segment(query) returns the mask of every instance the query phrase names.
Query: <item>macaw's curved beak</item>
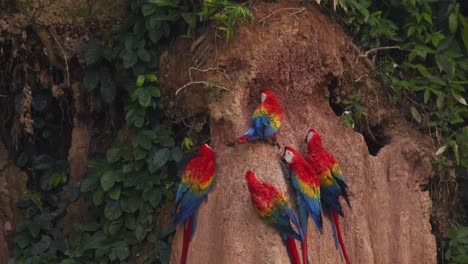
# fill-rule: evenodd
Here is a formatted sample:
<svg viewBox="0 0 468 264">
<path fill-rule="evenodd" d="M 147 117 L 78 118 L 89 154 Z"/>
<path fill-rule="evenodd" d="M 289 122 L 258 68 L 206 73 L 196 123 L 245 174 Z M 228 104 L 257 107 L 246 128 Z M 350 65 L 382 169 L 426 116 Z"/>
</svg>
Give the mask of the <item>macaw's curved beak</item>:
<svg viewBox="0 0 468 264">
<path fill-rule="evenodd" d="M 281 156 L 281 162 L 285 164 L 287 164 L 287 162 L 284 156 L 285 155 Z"/>
<path fill-rule="evenodd" d="M 307 143 L 307 137 L 308 137 L 306 134 L 304 141 L 307 145 L 308 141 Z"/>
</svg>

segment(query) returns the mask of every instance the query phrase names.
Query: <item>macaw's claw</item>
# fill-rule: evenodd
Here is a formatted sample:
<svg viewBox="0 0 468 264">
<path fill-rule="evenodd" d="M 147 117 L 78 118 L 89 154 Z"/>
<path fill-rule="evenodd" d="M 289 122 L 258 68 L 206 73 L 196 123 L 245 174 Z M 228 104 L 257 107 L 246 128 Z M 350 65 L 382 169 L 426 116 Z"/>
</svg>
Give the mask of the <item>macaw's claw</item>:
<svg viewBox="0 0 468 264">
<path fill-rule="evenodd" d="M 232 142 L 227 144 L 224 146 L 231 147 L 235 147 L 237 144 L 237 142 Z"/>
<path fill-rule="evenodd" d="M 277 149 L 281 149 L 281 145 L 277 142 L 275 142 L 277 141 L 273 142 L 273 145 L 277 147 L 279 148 Z"/>
</svg>

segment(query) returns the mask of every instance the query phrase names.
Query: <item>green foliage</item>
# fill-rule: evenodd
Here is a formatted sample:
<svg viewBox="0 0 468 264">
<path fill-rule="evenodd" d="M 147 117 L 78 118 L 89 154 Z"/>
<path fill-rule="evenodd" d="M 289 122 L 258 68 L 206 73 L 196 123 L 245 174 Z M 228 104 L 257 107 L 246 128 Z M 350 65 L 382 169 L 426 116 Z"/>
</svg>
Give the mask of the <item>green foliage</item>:
<svg viewBox="0 0 468 264">
<path fill-rule="evenodd" d="M 448 232 L 449 243 L 448 248 L 446 254 L 446 259 L 450 263 L 457 264 L 468 263 L 468 227 L 462 226 L 463 227 L 453 228 Z"/>
<path fill-rule="evenodd" d="M 218 29 L 225 32 L 226 36 L 225 38 L 227 43 L 234 37 L 235 27 L 237 23 L 247 23 L 253 21 L 253 15 L 249 9 L 239 4 L 232 3 L 228 0 L 205 0 L 204 3 L 203 10 L 200 14 L 204 20 L 213 20 L 219 23 Z"/>
<path fill-rule="evenodd" d="M 57 160 L 47 155 L 40 155 L 30 162 L 29 154 L 20 155 L 18 162 L 24 167 L 32 163 L 32 176 L 39 189 L 34 188 L 26 193 L 18 205 L 26 210 L 29 219 L 18 226 L 14 258 L 9 259 L 11 263 L 128 263 L 132 251 L 144 263 L 168 263 L 170 251 L 170 238 L 176 227 L 156 225 L 155 218 L 163 212 L 163 206 L 173 200 L 178 180 L 176 175 L 181 173 L 182 164 L 188 161 L 183 151 L 192 151 L 194 143 L 190 137 L 178 138 L 174 133 L 173 124 L 164 119 L 157 74 L 161 45 L 185 33 L 191 34 L 197 25 L 197 15 L 204 21 L 216 20 L 219 29 L 226 32 L 226 40 L 232 39 L 237 21 L 244 23 L 253 19 L 249 9 L 227 1 L 207 1 L 202 7 L 175 0 L 129 0 L 125 20 L 115 28 L 115 38 L 105 43 L 91 40 L 83 43 L 80 48 L 85 64 L 82 83 L 86 92 L 99 96 L 106 105 L 122 103 L 124 107 L 125 125 L 131 133 L 131 137 L 123 142 L 116 140 L 104 155 L 97 154 L 87 162 L 89 170 L 78 187 L 67 185 L 69 171 L 66 162 Z M 63 192 L 67 193 L 69 202 L 76 200 L 80 194 L 88 204 L 87 220 L 75 225 L 75 231 L 67 241 L 61 232 L 64 212 L 68 204 L 59 201 L 58 195 Z M 146 255 L 138 251 L 137 245 L 147 241 L 155 247 Z M 48 101 L 34 98 L 34 106 L 43 112 Z M 215 85 L 207 82 L 207 87 L 216 92 Z"/>
<path fill-rule="evenodd" d="M 435 162 L 440 171 L 440 175 L 445 173 L 454 174 L 456 165 L 468 168 L 468 161 L 462 149 L 466 150 L 466 143 L 468 139 L 467 129 L 465 121 L 468 117 L 467 97 L 468 73 L 468 19 L 461 13 L 463 2 L 457 1 L 407 0 L 397 1 L 348 0 L 332 2 L 347 11 L 342 16 L 365 49 L 388 47 L 379 51 L 378 64 L 376 75 L 383 81 L 392 103 L 409 106 L 401 109 L 423 129 L 435 136 L 435 141 L 440 143 Z"/>
<path fill-rule="evenodd" d="M 62 227 L 63 213 L 69 203 L 74 201 L 79 197 L 79 192 L 77 186 L 67 185 L 69 171 L 67 163 L 61 160 L 56 160 L 45 153 L 34 158 L 31 164 L 32 179 L 38 183 L 31 191 L 27 191 L 18 202 L 18 207 L 23 209 L 26 214 L 26 220 L 16 226 L 14 259 L 10 259 L 9 263 L 17 263 L 14 261 L 24 261 L 24 263 L 43 263 L 55 259 L 55 255 L 64 254 L 67 249 L 67 243 L 61 231 Z M 65 193 L 67 198 L 65 202 L 60 199 L 60 193 Z"/>
<path fill-rule="evenodd" d="M 368 115 L 368 110 L 361 102 L 361 92 L 362 91 L 358 90 L 352 94 L 347 98 L 343 100 L 342 104 L 344 105 L 346 111 L 344 113 L 341 118 L 341 121 L 344 125 L 355 128 L 355 122 L 359 122 L 360 121 Z"/>
<path fill-rule="evenodd" d="M 399 107 L 403 113 L 421 129 L 433 136 L 437 149 L 434 155 L 434 164 L 438 171 L 435 182 L 450 182 L 456 184 L 463 181 L 468 167 L 468 127 L 466 123 L 468 116 L 467 98 L 468 72 L 468 23 L 465 15 L 468 8 L 466 1 L 451 0 L 447 1 L 419 0 L 382 1 L 370 0 L 334 0 L 329 4 L 341 7 L 338 13 L 348 25 L 364 50 L 376 49 L 371 53 L 377 66 L 373 76 L 381 79 L 391 102 Z M 449 231 L 450 244 L 445 258 L 451 263 L 468 263 L 467 227 Z M 453 197 L 460 194 L 439 192 L 432 196 L 452 201 L 461 197 Z M 348 124 L 353 124 L 352 117 L 343 116 L 342 121 Z M 356 104 L 348 103 L 346 108 L 358 106 Z M 462 192 L 462 198 L 467 194 Z"/>
</svg>

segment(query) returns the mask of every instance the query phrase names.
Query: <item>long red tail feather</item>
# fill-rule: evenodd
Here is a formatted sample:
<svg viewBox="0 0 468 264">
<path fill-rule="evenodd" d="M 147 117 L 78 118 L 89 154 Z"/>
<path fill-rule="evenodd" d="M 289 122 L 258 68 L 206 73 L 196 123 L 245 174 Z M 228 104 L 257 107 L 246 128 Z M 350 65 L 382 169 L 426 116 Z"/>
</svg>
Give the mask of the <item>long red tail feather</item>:
<svg viewBox="0 0 468 264">
<path fill-rule="evenodd" d="M 188 222 L 186 226 L 184 225 L 183 245 L 181 257 L 181 264 L 185 264 L 187 259 L 189 245 L 190 243 L 190 239 L 192 231 L 193 225 L 194 216 L 193 215 L 189 217 Z"/>
<path fill-rule="evenodd" d="M 293 264 L 301 264 L 299 254 L 296 245 L 295 241 L 292 237 L 288 237 L 286 241 L 288 252 L 289 250 L 289 255 L 291 256 Z"/>
<path fill-rule="evenodd" d="M 349 258 L 347 254 L 346 250 L 341 233 L 339 223 L 339 218 L 338 214 L 335 210 L 331 210 L 332 215 L 333 219 L 335 225 L 338 238 L 343 255 L 347 264 L 350 264 Z"/>
</svg>

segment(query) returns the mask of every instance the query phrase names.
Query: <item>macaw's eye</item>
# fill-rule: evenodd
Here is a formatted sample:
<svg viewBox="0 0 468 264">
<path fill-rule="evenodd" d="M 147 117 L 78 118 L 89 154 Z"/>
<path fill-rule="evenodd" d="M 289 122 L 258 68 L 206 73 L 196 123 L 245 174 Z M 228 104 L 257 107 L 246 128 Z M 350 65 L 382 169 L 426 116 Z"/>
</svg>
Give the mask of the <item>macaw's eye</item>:
<svg viewBox="0 0 468 264">
<path fill-rule="evenodd" d="M 264 102 L 267 96 L 266 94 L 262 93 L 261 94 L 261 102 Z"/>
</svg>

